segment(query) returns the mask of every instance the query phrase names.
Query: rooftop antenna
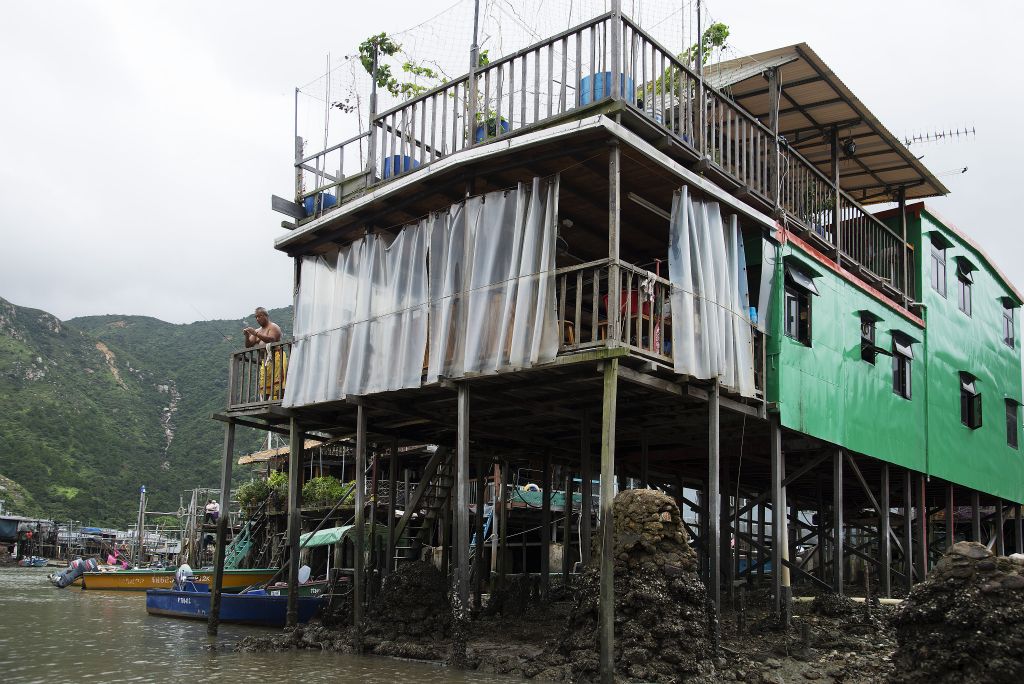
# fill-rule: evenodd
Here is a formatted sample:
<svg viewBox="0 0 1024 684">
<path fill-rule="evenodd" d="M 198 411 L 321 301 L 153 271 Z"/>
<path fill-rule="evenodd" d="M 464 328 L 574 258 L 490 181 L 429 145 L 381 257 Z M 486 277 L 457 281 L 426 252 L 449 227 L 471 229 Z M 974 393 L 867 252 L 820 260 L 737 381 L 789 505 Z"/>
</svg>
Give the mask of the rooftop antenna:
<svg viewBox="0 0 1024 684">
<path fill-rule="evenodd" d="M 952 142 L 975 137 L 976 129 L 972 125 L 970 128 L 966 127 L 960 128 L 944 130 L 939 130 L 904 136 L 904 144 L 909 147 L 910 145 L 934 142 Z"/>
</svg>

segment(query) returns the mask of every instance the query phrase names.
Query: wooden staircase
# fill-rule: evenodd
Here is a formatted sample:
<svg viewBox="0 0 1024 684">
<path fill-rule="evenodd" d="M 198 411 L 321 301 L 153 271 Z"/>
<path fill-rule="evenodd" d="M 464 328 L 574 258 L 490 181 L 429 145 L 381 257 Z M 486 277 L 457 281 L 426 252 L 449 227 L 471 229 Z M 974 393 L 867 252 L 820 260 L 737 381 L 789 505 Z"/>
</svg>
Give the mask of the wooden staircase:
<svg viewBox="0 0 1024 684">
<path fill-rule="evenodd" d="M 422 478 L 406 503 L 403 515 L 396 524 L 395 533 L 396 544 L 394 562 L 399 563 L 418 559 L 418 557 L 410 558 L 410 551 L 429 544 L 432 532 L 450 498 L 454 484 L 454 452 L 445 447 L 439 447 L 425 466 Z"/>
</svg>

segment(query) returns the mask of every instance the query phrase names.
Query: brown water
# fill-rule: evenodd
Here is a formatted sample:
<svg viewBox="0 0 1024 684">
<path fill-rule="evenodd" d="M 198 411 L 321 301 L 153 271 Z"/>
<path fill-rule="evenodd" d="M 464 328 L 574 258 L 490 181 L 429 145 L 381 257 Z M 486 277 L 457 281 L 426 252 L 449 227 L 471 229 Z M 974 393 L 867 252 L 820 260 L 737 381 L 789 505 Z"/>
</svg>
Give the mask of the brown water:
<svg viewBox="0 0 1024 684">
<path fill-rule="evenodd" d="M 167 682 L 240 681 L 301 682 L 352 681 L 375 683 L 402 681 L 428 682 L 505 683 L 523 680 L 473 673 L 463 673 L 423 663 L 310 651 L 257 654 L 232 652 L 231 646 L 247 634 L 275 634 L 277 630 L 221 624 L 219 637 L 207 637 L 205 622 L 150 616 L 145 611 L 145 593 L 85 591 L 76 588 L 56 589 L 47 580 L 48 568 L 0 568 L 0 682 L 7 684 L 30 682 L 98 681 L 107 682 Z M 209 651 L 211 643 L 220 648 Z"/>
</svg>

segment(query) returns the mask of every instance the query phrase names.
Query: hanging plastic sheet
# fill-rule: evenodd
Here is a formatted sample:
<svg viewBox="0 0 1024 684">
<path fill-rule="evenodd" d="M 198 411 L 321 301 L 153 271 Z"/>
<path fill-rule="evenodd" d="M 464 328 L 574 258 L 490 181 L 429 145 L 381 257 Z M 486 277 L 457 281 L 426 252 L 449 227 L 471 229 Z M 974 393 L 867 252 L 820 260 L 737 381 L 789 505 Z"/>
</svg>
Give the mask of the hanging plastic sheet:
<svg viewBox="0 0 1024 684">
<path fill-rule="evenodd" d="M 748 397 L 755 396 L 752 335 L 749 314 L 749 299 L 742 234 L 735 214 L 725 218 L 718 203 L 694 199 L 684 186 L 674 197 L 670 226 L 669 273 L 671 283 L 672 343 L 675 372 L 703 379 L 718 378 L 723 386 Z"/>
<path fill-rule="evenodd" d="M 430 242 L 430 354 L 427 381 L 496 372 L 502 369 L 526 367 L 553 360 L 557 352 L 557 324 L 555 302 L 555 254 L 557 199 L 557 180 L 535 179 L 530 187 L 522 184 L 514 191 L 501 191 L 471 198 L 432 219 Z"/>
<path fill-rule="evenodd" d="M 338 250 L 302 260 L 300 286 L 296 304 L 295 337 L 288 384 L 283 403 L 287 407 L 341 399 L 349 395 L 360 395 L 419 386 L 426 347 L 427 329 L 427 250 L 428 220 L 404 227 L 394 239 L 385 234 L 369 234 Z"/>
</svg>

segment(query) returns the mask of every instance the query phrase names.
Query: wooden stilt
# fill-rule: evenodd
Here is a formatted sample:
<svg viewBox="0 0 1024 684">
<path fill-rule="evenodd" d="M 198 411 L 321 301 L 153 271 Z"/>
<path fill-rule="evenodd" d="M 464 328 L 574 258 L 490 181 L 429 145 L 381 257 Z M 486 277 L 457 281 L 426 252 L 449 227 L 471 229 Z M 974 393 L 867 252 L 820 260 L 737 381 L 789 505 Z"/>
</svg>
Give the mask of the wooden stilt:
<svg viewBox="0 0 1024 684">
<path fill-rule="evenodd" d="M 217 520 L 217 531 L 214 564 L 214 580 L 211 589 L 211 601 L 207 629 L 209 635 L 216 636 L 218 632 L 225 556 L 231 487 L 235 430 L 235 424 L 232 420 L 225 424 L 224 450 L 222 462 L 221 483 L 221 493 L 222 511 Z"/>
<path fill-rule="evenodd" d="M 476 497 L 475 534 L 476 542 L 474 546 L 474 579 L 473 583 L 474 603 L 474 608 L 478 611 L 482 610 L 482 599 L 485 565 L 484 561 L 485 541 L 484 536 L 485 512 L 485 497 L 487 485 L 486 466 L 483 457 L 478 457 L 476 469 L 477 486 Z"/>
<path fill-rule="evenodd" d="M 365 409 L 363 405 L 358 405 L 357 413 L 355 460 L 354 530 L 353 595 L 353 622 L 355 634 L 355 649 L 357 653 L 362 652 L 362 621 L 364 605 L 365 579 L 364 574 L 365 552 L 365 484 L 367 441 L 367 430 Z"/>
<path fill-rule="evenodd" d="M 400 459 L 398 454 L 397 441 L 392 441 L 390 451 L 388 490 L 388 526 L 386 556 L 387 560 L 384 570 L 385 575 L 390 574 L 395 565 L 395 526 L 396 522 L 395 515 L 397 492 L 397 474 L 400 467 Z"/>
<path fill-rule="evenodd" d="M 946 519 L 944 551 L 947 551 L 955 542 L 955 518 L 954 489 L 952 483 L 947 483 L 946 489 L 945 508 L 945 515 Z"/>
<path fill-rule="evenodd" d="M 843 594 L 844 574 L 843 555 L 844 545 L 843 496 L 843 455 L 841 450 L 837 449 L 833 455 L 833 534 L 832 539 L 833 551 L 833 588 L 841 597 Z"/>
<path fill-rule="evenodd" d="M 707 586 L 715 617 L 714 628 L 717 633 L 721 598 L 721 567 L 722 559 L 721 538 L 722 494 L 720 490 L 721 484 L 719 401 L 719 387 L 717 381 L 708 391 L 708 494 L 706 504 L 708 512 L 708 530 L 706 540 L 709 561 Z"/>
<path fill-rule="evenodd" d="M 972 526 L 972 533 L 971 540 L 976 542 L 983 543 L 981 528 L 980 503 L 980 495 L 976 490 L 971 492 Z"/>
<path fill-rule="evenodd" d="M 996 526 L 995 533 L 995 551 L 997 555 L 1002 556 L 1006 555 L 1003 522 L 1003 503 L 1002 499 L 996 498 L 995 522 Z"/>
<path fill-rule="evenodd" d="M 612 684 L 614 677 L 614 570 L 613 547 L 614 540 L 613 505 L 613 481 L 615 469 L 615 441 L 618 371 L 618 358 L 605 362 L 604 375 L 601 448 L 600 519 L 601 543 L 599 613 L 600 635 L 600 678 L 603 684 Z"/>
<path fill-rule="evenodd" d="M 565 468 L 563 489 L 565 498 L 563 508 L 564 515 L 563 520 L 562 574 L 563 578 L 563 587 L 567 586 L 573 563 L 572 544 L 572 523 L 574 511 L 573 480 L 571 469 Z"/>
<path fill-rule="evenodd" d="M 646 488 L 649 486 L 649 450 L 648 437 L 646 431 L 641 430 L 641 452 L 640 475 L 640 488 Z"/>
<path fill-rule="evenodd" d="M 542 490 L 541 535 L 540 564 L 541 596 L 546 600 L 548 596 L 550 585 L 550 557 L 551 535 L 551 501 L 552 479 L 552 465 L 550 451 L 544 454 Z"/>
<path fill-rule="evenodd" d="M 883 597 L 891 597 L 891 571 L 892 557 L 890 511 L 890 492 L 889 469 L 888 463 L 883 463 L 881 467 L 881 487 L 879 504 L 880 512 L 880 524 L 879 528 L 881 557 L 880 580 L 880 587 Z"/>
<path fill-rule="evenodd" d="M 783 589 L 782 574 L 785 519 L 784 512 L 784 499 L 782 483 L 784 472 L 781 436 L 781 429 L 778 416 L 772 416 L 770 424 L 771 480 L 770 500 L 772 509 L 772 518 L 771 522 L 772 534 L 771 552 L 772 558 L 773 595 L 776 615 L 781 616 L 783 612 Z"/>
<path fill-rule="evenodd" d="M 922 474 L 917 474 L 917 513 L 916 517 L 918 541 L 917 556 L 917 575 L 920 581 L 923 581 L 928 571 L 928 522 L 926 492 L 926 477 Z"/>
<path fill-rule="evenodd" d="M 1024 553 L 1024 521 L 1022 521 L 1021 503 L 1014 502 L 1015 540 L 1015 553 Z"/>
<path fill-rule="evenodd" d="M 468 554 L 470 541 L 468 504 L 469 498 L 469 387 L 465 382 L 458 385 L 458 411 L 456 483 L 455 496 L 453 503 L 453 512 L 455 528 L 455 549 L 454 558 L 457 593 L 463 608 L 469 607 L 469 579 L 470 571 Z"/>
<path fill-rule="evenodd" d="M 298 600 L 299 540 L 301 531 L 300 498 L 299 478 L 301 473 L 304 442 L 304 435 L 300 425 L 293 417 L 290 421 L 290 432 L 288 466 L 288 506 L 287 533 L 289 553 L 289 564 L 288 583 L 289 589 L 286 618 L 286 627 L 294 628 L 297 624 L 298 612 Z"/>
<path fill-rule="evenodd" d="M 589 563 L 591 557 L 592 521 L 592 503 L 593 499 L 592 484 L 590 424 L 590 415 L 588 410 L 584 409 L 582 413 L 580 439 L 581 473 L 581 503 L 580 528 L 581 554 L 584 563 Z"/>
<path fill-rule="evenodd" d="M 904 518 L 903 537 L 903 565 L 905 576 L 905 588 L 909 591 L 913 584 L 914 571 L 913 554 L 913 519 L 912 486 L 911 482 L 912 474 L 909 469 L 905 469 L 903 481 L 903 512 Z"/>
<path fill-rule="evenodd" d="M 508 557 L 508 524 L 509 476 L 509 464 L 507 460 L 503 460 L 501 464 L 501 473 L 500 477 L 501 487 L 499 494 L 499 554 L 498 581 L 499 587 L 504 587 L 507 568 L 509 564 Z"/>
</svg>

